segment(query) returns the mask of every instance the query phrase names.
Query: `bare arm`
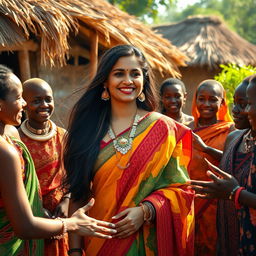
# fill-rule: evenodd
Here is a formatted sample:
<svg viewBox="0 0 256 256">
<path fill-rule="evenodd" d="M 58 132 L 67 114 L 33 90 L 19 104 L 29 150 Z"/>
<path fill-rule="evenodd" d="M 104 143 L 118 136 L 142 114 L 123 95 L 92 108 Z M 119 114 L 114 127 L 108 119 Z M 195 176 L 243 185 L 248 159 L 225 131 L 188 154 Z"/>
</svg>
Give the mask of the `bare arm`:
<svg viewBox="0 0 256 256">
<path fill-rule="evenodd" d="M 82 240 L 82 237 L 76 234 L 72 233 L 73 234 L 69 234 L 69 248 L 71 249 L 75 248 L 79 248 L 83 249 L 84 248 Z M 75 202 L 72 200 L 70 200 L 69 208 L 69 212 L 70 216 L 72 214 L 84 204 L 81 202 Z M 74 252 L 73 254 L 72 252 L 72 256 L 81 256 L 82 254 L 78 252 Z"/>
<path fill-rule="evenodd" d="M 206 160 L 211 170 L 218 174 L 218 176 L 216 176 L 213 172 L 209 171 L 208 172 L 208 176 L 213 180 L 211 181 L 199 181 L 193 180 L 191 181 L 192 187 L 196 192 L 198 196 L 198 197 L 207 199 L 212 198 L 225 199 L 229 199 L 231 191 L 237 187 L 238 185 L 239 187 L 238 181 L 231 175 L 221 170 Z M 250 192 L 246 190 L 243 190 L 240 194 L 239 199 L 239 203 L 242 205 L 247 206 L 251 208 L 255 208 L 256 210 L 256 194 Z"/>
<path fill-rule="evenodd" d="M 193 134 L 193 148 L 194 148 L 209 155 L 215 159 L 215 160 L 220 161 L 222 157 L 223 153 L 222 151 L 211 147 L 205 144 L 201 137 L 194 133 Z"/>
<path fill-rule="evenodd" d="M 34 217 L 29 203 L 22 179 L 21 166 L 20 160 L 15 148 L 8 144 L 5 140 L 1 139 L 0 144 L 0 160 L 1 166 L 0 185 L 1 195 L 7 215 L 16 235 L 22 239 L 39 238 L 48 238 L 62 233 L 63 227 L 62 221 L 58 220 L 47 219 L 36 217 Z M 71 218 L 65 219 L 68 232 L 75 232 L 84 235 L 102 236 L 106 238 L 112 238 L 108 235 L 100 234 L 106 232 L 109 234 L 115 232 L 105 227 L 113 227 L 113 225 L 105 222 L 98 221 L 89 217 L 84 214 L 91 206 L 89 205 L 78 210 Z"/>
</svg>

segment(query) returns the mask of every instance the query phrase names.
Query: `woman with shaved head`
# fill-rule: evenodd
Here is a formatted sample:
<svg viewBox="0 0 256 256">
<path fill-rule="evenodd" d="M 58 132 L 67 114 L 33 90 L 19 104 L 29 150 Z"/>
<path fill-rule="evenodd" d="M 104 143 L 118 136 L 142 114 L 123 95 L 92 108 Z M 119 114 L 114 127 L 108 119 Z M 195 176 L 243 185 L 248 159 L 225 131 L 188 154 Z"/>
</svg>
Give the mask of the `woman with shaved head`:
<svg viewBox="0 0 256 256">
<path fill-rule="evenodd" d="M 28 148 L 32 156 L 35 166 L 42 193 L 43 205 L 46 216 L 51 217 L 67 217 L 68 213 L 69 195 L 65 195 L 62 186 L 62 179 L 64 175 L 64 171 L 61 159 L 62 149 L 62 140 L 65 133 L 64 129 L 57 126 L 50 119 L 54 110 L 54 102 L 52 89 L 46 81 L 38 78 L 33 78 L 24 82 L 23 87 L 23 96 L 27 104 L 25 108 L 26 112 L 27 118 L 22 124 L 19 130 L 21 138 Z M 45 239 L 45 255 L 66 256 L 68 249 L 67 237 L 60 239 Z"/>
<path fill-rule="evenodd" d="M 213 152 L 207 152 L 212 148 L 217 149 L 215 153 L 217 154 L 223 150 L 224 145 L 227 135 L 234 129 L 232 120 L 228 110 L 225 94 L 225 91 L 222 85 L 218 82 L 214 80 L 205 80 L 198 85 L 193 101 L 192 108 L 192 113 L 194 117 L 194 121 L 190 125 L 194 133 L 194 145 L 193 149 L 192 160 L 189 167 L 190 175 L 192 179 L 207 180 L 208 178 L 207 174 L 208 166 L 204 159 L 206 158 L 217 166 L 220 162 L 211 156 Z M 216 227 L 216 200 L 203 200 L 196 197 L 195 204 L 196 227 L 195 240 L 195 254 L 199 256 L 211 256 L 216 255 L 216 240 L 217 236 Z M 207 146 L 208 146 L 204 152 L 197 150 L 195 143 L 198 139 L 202 139 Z"/>
</svg>

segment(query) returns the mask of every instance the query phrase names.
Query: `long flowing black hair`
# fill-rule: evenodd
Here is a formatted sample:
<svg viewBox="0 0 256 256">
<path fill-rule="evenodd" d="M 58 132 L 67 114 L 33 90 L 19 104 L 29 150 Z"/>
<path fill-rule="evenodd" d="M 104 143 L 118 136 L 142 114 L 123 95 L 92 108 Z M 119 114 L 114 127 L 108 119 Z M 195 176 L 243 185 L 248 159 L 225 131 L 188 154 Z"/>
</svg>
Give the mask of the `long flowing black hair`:
<svg viewBox="0 0 256 256">
<path fill-rule="evenodd" d="M 102 101 L 101 96 L 104 89 L 104 83 L 107 79 L 113 67 L 120 57 L 133 56 L 137 57 L 143 72 L 144 82 L 143 91 L 146 98 L 144 102 L 137 101 L 137 107 L 149 111 L 157 109 L 158 100 L 155 85 L 152 79 L 152 73 L 146 60 L 142 52 L 133 46 L 129 45 L 118 45 L 105 52 L 99 63 L 96 75 L 89 85 L 87 90 L 78 101 L 75 105 L 71 113 L 68 130 L 65 142 L 64 155 L 64 166 L 66 170 L 66 176 L 65 183 L 68 187 L 74 200 L 87 200 L 91 195 L 90 187 L 94 172 L 94 168 L 100 149 L 100 143 L 107 132 L 110 124 L 111 112 L 111 105 L 110 101 Z"/>
</svg>

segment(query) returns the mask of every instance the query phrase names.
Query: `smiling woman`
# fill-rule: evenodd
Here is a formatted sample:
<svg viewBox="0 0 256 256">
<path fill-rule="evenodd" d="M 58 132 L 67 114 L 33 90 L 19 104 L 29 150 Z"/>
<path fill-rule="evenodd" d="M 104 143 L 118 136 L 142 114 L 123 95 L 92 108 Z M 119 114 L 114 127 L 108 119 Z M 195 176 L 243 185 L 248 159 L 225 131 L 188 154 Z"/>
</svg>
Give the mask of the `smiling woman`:
<svg viewBox="0 0 256 256">
<path fill-rule="evenodd" d="M 67 184 L 72 195 L 72 202 L 71 207 L 74 211 L 94 194 L 97 203 L 90 212 L 90 216 L 114 222 L 117 228 L 117 233 L 111 241 L 90 237 L 84 241 L 83 237 L 72 236 L 70 240 L 71 248 L 85 248 L 85 255 L 132 255 L 193 255 L 193 194 L 185 186 L 188 176 L 186 169 L 190 159 L 191 147 L 191 133 L 189 129 L 175 122 L 170 118 L 154 111 L 157 106 L 158 99 L 150 68 L 142 52 L 133 46 L 129 45 L 120 45 L 110 49 L 103 55 L 98 67 L 96 75 L 89 85 L 88 89 L 76 104 L 73 110 L 64 153 L 64 162 L 67 173 Z"/>
<path fill-rule="evenodd" d="M 232 121 L 228 111 L 224 89 L 220 83 L 214 80 L 205 80 L 198 85 L 193 101 L 192 110 L 194 121 L 191 125 L 194 133 L 201 137 L 201 138 L 207 146 L 223 151 L 224 143 L 228 134 L 234 129 Z M 199 256 L 207 255 L 211 256 L 216 255 L 216 241 L 217 235 L 215 223 L 216 223 L 216 201 L 212 200 L 203 200 L 196 197 L 195 204 L 196 230 L 195 239 L 195 253 Z M 208 165 L 203 158 L 206 158 L 217 166 L 219 164 L 217 160 L 205 152 L 201 152 L 194 147 L 193 149 L 192 160 L 189 167 L 190 175 L 191 179 L 208 180 L 206 173 L 208 169 Z"/>
<path fill-rule="evenodd" d="M 162 109 L 162 113 L 185 125 L 189 125 L 193 120 L 193 117 L 188 115 L 182 112 L 182 110 L 185 104 L 187 95 L 186 89 L 184 84 L 181 80 L 174 78 L 169 78 L 162 83 L 160 88 L 161 98 Z"/>
<path fill-rule="evenodd" d="M 64 236 L 68 232 L 75 232 L 84 235 L 91 234 L 102 237 L 111 238 L 108 234 L 115 233 L 115 231 L 105 227 L 114 227 L 114 225 L 109 223 L 99 221 L 87 217 L 84 213 L 93 205 L 93 201 L 79 210 L 69 218 L 48 219 L 42 218 L 43 214 L 38 181 L 30 154 L 26 147 L 22 142 L 8 136 L 6 130 L 7 125 L 20 125 L 23 108 L 26 104 L 22 97 L 22 85 L 19 79 L 6 67 L 0 64 L 0 161 L 1 165 L 0 186 L 0 255 L 6 255 L 10 256 L 25 255 L 31 256 L 34 255 L 43 256 L 43 244 L 40 238 L 52 238 L 56 239 Z"/>
<path fill-rule="evenodd" d="M 57 217 L 67 217 L 68 213 L 69 199 L 70 195 L 65 195 L 65 192 L 62 187 L 62 181 L 65 174 L 62 162 L 63 143 L 62 143 L 64 135 L 66 131 L 62 128 L 55 125 L 50 119 L 54 109 L 54 102 L 52 89 L 48 83 L 41 79 L 37 78 L 33 78 L 24 82 L 23 87 L 24 89 L 23 96 L 27 103 L 25 108 L 27 119 L 22 124 L 19 130 L 20 136 L 22 140 L 28 148 L 30 152 L 35 165 L 36 172 L 38 177 L 42 194 L 43 204 L 45 215 L 50 218 Z M 67 255 L 68 249 L 67 236 L 62 239 L 45 239 L 45 254 L 48 255 L 63 256 Z"/>
</svg>

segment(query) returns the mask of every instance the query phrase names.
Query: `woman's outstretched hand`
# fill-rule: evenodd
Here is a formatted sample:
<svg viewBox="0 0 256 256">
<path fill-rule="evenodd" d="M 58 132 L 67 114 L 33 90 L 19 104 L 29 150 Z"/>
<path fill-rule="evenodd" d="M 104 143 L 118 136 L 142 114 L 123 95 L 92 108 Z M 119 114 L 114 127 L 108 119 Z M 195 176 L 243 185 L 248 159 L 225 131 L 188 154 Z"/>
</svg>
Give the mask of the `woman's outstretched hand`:
<svg viewBox="0 0 256 256">
<path fill-rule="evenodd" d="M 203 181 L 191 180 L 190 182 L 192 189 L 196 191 L 196 196 L 201 198 L 208 199 L 214 198 L 223 199 L 228 199 L 232 190 L 239 185 L 236 179 L 231 175 L 223 171 L 209 162 L 206 158 L 205 161 L 207 162 L 209 167 L 212 171 L 207 171 L 207 175 L 209 176 L 212 181 Z M 217 175 L 214 174 L 216 173 Z"/>
<path fill-rule="evenodd" d="M 122 218 L 121 220 L 114 224 L 116 225 L 117 234 L 112 237 L 117 238 L 125 238 L 133 234 L 134 233 L 143 225 L 144 221 L 144 216 L 143 211 L 141 207 L 135 207 L 131 208 L 128 208 L 111 218 L 114 219 L 118 219 Z"/>
<path fill-rule="evenodd" d="M 112 238 L 112 234 L 116 234 L 118 232 L 113 228 L 115 228 L 115 224 L 103 221 L 98 220 L 90 217 L 85 214 L 94 204 L 95 200 L 91 199 L 89 203 L 84 206 L 80 208 L 75 212 L 73 214 L 70 219 L 75 222 L 77 226 L 77 231 L 76 229 L 75 233 L 81 236 L 92 236 L 101 238 L 110 239 Z"/>
</svg>

